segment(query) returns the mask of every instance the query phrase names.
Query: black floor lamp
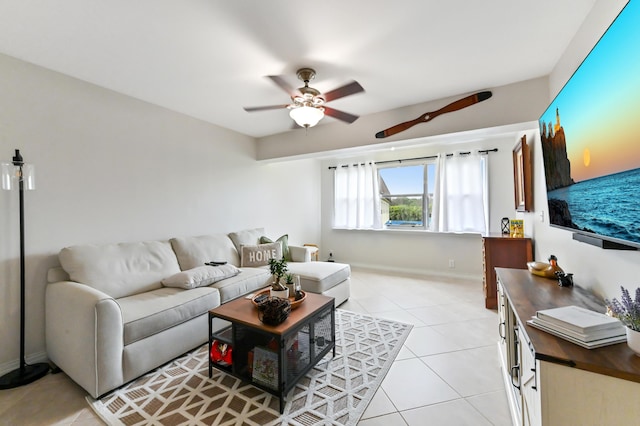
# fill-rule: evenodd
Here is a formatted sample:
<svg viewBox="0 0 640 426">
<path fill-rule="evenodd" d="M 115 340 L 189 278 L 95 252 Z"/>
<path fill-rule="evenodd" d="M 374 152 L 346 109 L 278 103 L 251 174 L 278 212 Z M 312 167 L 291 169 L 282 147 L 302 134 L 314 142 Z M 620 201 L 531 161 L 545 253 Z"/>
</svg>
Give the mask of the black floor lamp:
<svg viewBox="0 0 640 426">
<path fill-rule="evenodd" d="M 16 148 L 12 163 L 2 163 L 2 188 L 5 190 L 10 190 L 14 188 L 17 180 L 19 192 L 20 222 L 20 367 L 0 377 L 0 389 L 9 389 L 28 384 L 46 375 L 49 370 L 49 365 L 46 363 L 27 364 L 25 360 L 25 261 L 24 238 L 24 191 L 35 189 L 33 165 L 24 163 L 23 159 L 18 149 Z"/>
</svg>

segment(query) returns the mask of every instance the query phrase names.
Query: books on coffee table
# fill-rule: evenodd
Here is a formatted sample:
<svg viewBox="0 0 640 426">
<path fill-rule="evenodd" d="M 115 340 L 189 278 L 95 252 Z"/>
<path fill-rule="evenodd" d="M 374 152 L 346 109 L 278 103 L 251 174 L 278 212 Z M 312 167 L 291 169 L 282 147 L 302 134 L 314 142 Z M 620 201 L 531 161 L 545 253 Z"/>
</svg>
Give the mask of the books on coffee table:
<svg viewBox="0 0 640 426">
<path fill-rule="evenodd" d="M 623 324 L 617 319 L 591 310 L 576 306 L 562 307 L 538 311 L 527 323 L 532 326 L 586 348 L 595 348 L 626 341 L 626 334 Z"/>
</svg>

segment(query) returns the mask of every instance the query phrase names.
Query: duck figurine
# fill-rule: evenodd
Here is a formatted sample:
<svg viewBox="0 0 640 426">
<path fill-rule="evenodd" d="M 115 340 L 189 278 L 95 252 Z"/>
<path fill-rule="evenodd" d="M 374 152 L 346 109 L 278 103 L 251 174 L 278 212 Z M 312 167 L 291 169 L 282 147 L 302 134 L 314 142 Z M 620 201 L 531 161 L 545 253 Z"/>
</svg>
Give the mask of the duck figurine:
<svg viewBox="0 0 640 426">
<path fill-rule="evenodd" d="M 550 255 L 549 260 L 548 258 L 549 263 L 539 262 L 535 261 L 527 262 L 528 269 L 532 274 L 547 278 L 554 279 L 558 279 L 556 272 L 564 273 L 563 269 L 557 264 L 557 257 L 554 255 Z"/>
</svg>

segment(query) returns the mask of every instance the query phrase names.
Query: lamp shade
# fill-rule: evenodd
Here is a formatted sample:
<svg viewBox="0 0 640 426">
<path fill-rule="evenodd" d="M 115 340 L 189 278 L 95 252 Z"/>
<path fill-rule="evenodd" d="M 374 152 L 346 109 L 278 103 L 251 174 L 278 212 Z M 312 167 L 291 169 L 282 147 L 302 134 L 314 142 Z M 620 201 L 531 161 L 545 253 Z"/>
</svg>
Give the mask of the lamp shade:
<svg viewBox="0 0 640 426">
<path fill-rule="evenodd" d="M 290 111 L 290 116 L 299 126 L 307 128 L 315 126 L 324 116 L 324 110 L 321 108 L 312 107 L 308 106 L 301 106 Z"/>
<path fill-rule="evenodd" d="M 0 166 L 0 171 L 2 178 L 2 190 L 10 190 L 13 188 L 14 182 L 13 183 L 15 172 L 13 164 L 7 163 L 2 163 Z"/>
<path fill-rule="evenodd" d="M 2 176 L 2 190 L 11 190 L 17 188 L 21 177 L 22 177 L 24 190 L 35 190 L 35 168 L 33 164 L 25 163 L 19 165 L 15 165 L 11 163 L 1 163 L 0 172 Z"/>
</svg>

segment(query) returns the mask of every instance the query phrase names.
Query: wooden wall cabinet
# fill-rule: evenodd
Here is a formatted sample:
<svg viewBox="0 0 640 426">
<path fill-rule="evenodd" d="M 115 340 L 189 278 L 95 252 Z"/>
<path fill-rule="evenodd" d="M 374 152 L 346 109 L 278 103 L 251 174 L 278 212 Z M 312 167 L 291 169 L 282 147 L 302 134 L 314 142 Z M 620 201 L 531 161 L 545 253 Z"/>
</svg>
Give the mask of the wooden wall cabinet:
<svg viewBox="0 0 640 426">
<path fill-rule="evenodd" d="M 640 424 L 640 359 L 628 347 L 625 342 L 596 349 L 586 349 L 527 325 L 526 321 L 539 310 L 571 305 L 580 306 L 604 313 L 604 304 L 591 293 L 579 287 L 558 287 L 557 281 L 535 276 L 524 270 L 498 268 L 499 321 L 500 339 L 498 345 L 504 382 L 514 425 L 519 426 L 592 425 L 621 425 Z"/>
<path fill-rule="evenodd" d="M 527 269 L 526 263 L 533 260 L 533 253 L 532 242 L 530 238 L 513 238 L 499 234 L 483 236 L 483 287 L 485 298 L 485 307 L 489 309 L 493 309 L 497 308 L 497 293 L 495 267 L 501 267 L 523 269 Z"/>
</svg>

